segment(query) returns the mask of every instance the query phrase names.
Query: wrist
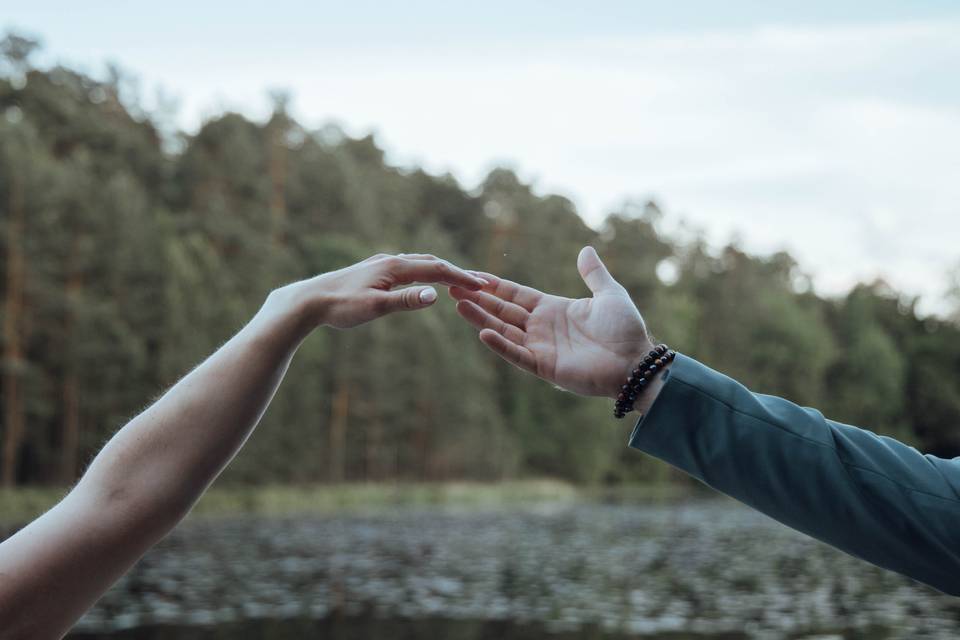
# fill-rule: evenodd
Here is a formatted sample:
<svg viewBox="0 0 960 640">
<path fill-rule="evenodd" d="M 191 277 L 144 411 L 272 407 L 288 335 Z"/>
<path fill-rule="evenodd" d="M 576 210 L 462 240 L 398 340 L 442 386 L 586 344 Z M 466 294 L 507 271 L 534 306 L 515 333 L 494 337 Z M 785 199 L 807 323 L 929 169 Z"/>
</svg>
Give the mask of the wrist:
<svg viewBox="0 0 960 640">
<path fill-rule="evenodd" d="M 671 366 L 676 353 L 665 344 L 655 345 L 652 341 L 648 341 L 649 350 L 636 356 L 640 360 L 634 360 L 635 364 L 619 389 L 615 401 L 614 414 L 616 418 L 621 418 L 631 411 L 636 411 L 642 415 L 647 412 L 652 405 L 665 383 L 666 372 Z"/>
<path fill-rule="evenodd" d="M 616 377 L 609 383 L 606 395 L 614 400 L 618 397 L 625 380 L 628 379 L 631 373 L 656 345 L 646 336 L 642 341 L 631 343 L 624 349 L 619 362 L 616 368 Z"/>
<path fill-rule="evenodd" d="M 649 411 L 662 389 L 665 383 L 665 372 L 672 367 L 672 363 L 668 363 L 651 381 L 647 386 L 643 393 L 637 398 L 633 408 L 638 415 L 644 415 Z"/>
<path fill-rule="evenodd" d="M 300 281 L 273 290 L 267 297 L 258 315 L 268 332 L 287 341 L 298 343 L 322 323 L 327 305 L 312 294 L 304 281 Z"/>
</svg>

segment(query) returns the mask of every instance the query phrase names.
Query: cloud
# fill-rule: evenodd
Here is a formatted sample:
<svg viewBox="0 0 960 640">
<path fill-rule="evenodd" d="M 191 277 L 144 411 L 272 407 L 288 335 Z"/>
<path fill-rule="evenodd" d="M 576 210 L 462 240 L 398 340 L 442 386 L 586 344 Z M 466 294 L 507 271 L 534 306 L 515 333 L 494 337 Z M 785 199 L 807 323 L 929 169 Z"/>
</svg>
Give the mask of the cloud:
<svg viewBox="0 0 960 640">
<path fill-rule="evenodd" d="M 313 125 L 335 118 L 357 135 L 374 129 L 396 163 L 423 163 L 433 171 L 452 171 L 471 186 L 497 161 L 512 164 L 541 189 L 570 196 L 593 225 L 627 196 L 655 196 L 674 218 L 681 213 L 719 244 L 737 233 L 749 251 L 789 250 L 814 274 L 820 292 L 839 293 L 857 280 L 882 275 L 894 285 L 925 296 L 925 310 L 938 310 L 945 269 L 960 256 L 956 241 L 960 236 L 960 84 L 953 80 L 960 65 L 960 20 L 793 26 L 780 24 L 608 37 L 549 36 L 530 31 L 526 37 L 425 40 L 415 44 L 373 38 L 298 40 L 243 48 L 197 39 L 175 48 L 146 43 L 113 54 L 151 83 L 161 83 L 183 97 L 183 122 L 191 127 L 225 107 L 264 114 L 264 89 L 278 86 L 292 89 L 296 114 Z"/>
</svg>

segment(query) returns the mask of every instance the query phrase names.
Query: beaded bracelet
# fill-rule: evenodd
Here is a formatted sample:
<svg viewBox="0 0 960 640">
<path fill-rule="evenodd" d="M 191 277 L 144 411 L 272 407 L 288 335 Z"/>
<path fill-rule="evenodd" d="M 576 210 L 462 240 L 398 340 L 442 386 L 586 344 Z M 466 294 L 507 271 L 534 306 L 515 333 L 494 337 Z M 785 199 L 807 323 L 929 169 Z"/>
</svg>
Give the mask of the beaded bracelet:
<svg viewBox="0 0 960 640">
<path fill-rule="evenodd" d="M 635 401 L 655 375 L 674 359 L 677 354 L 665 344 L 660 344 L 652 350 L 631 373 L 616 399 L 614 410 L 614 415 L 617 419 L 621 419 L 629 412 L 633 410 Z"/>
</svg>

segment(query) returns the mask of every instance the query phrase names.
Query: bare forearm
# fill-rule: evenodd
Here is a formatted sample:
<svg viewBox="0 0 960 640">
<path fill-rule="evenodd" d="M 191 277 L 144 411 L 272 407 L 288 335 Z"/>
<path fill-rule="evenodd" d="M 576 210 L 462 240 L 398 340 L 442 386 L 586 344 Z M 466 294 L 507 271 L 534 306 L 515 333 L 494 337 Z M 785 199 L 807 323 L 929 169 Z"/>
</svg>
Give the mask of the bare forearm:
<svg viewBox="0 0 960 640">
<path fill-rule="evenodd" d="M 205 361 L 183 378 L 150 407 L 120 430 L 102 450 L 76 489 L 103 501 L 104 507 L 136 518 L 143 526 L 160 528 L 156 533 L 161 536 L 178 521 L 238 451 L 267 408 L 299 344 L 313 326 L 305 307 L 293 291 L 282 289 L 274 293 L 251 322 Z"/>
<path fill-rule="evenodd" d="M 86 609 L 149 548 L 172 529 L 240 448 L 263 414 L 283 376 L 294 352 L 312 325 L 299 311 L 290 290 L 280 290 L 272 294 L 256 317 L 235 336 L 112 437 L 73 491 L 57 506 L 3 543 L 0 555 L 0 575 L 11 579 L 0 582 L 0 621 L 12 638 L 53 638 L 63 634 Z M 40 616 L 47 602 L 58 602 L 57 610 Z"/>
<path fill-rule="evenodd" d="M 348 328 L 396 311 L 422 309 L 435 302 L 436 294 L 431 287 L 394 288 L 419 281 L 479 288 L 483 281 L 434 257 L 420 254 L 409 257 L 378 255 L 357 264 L 277 289 L 247 326 L 146 410 L 125 426 L 105 446 L 74 490 L 59 504 L 0 545 L 0 634 L 4 638 L 55 638 L 63 635 L 85 610 L 151 546 L 174 527 L 241 447 L 266 409 L 301 341 L 319 324 Z"/>
</svg>

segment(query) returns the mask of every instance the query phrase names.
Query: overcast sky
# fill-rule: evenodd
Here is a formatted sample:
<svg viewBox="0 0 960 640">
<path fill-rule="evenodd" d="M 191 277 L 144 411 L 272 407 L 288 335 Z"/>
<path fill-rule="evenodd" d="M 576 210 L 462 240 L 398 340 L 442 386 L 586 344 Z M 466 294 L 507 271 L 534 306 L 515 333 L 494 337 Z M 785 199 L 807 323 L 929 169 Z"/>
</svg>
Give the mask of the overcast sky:
<svg viewBox="0 0 960 640">
<path fill-rule="evenodd" d="M 626 198 L 655 198 L 667 214 L 666 227 L 675 227 L 681 218 L 698 227 L 717 245 L 737 236 L 750 251 L 790 250 L 813 277 L 820 293 L 840 293 L 856 281 L 881 276 L 906 292 L 922 295 L 922 309 L 940 310 L 948 267 L 960 261 L 960 1 L 896 1 L 783 3 L 757 2 L 495 2 L 473 3 L 427 2 L 271 3 L 172 1 L 163 3 L 67 2 L 32 0 L 5 7 L 0 25 L 41 36 L 46 46 L 45 61 L 62 61 L 99 75 L 108 59 L 139 75 L 148 99 L 158 86 L 179 99 L 180 125 L 189 130 L 226 108 L 261 117 L 268 111 L 267 89 L 286 88 L 293 94 L 293 114 L 310 127 L 336 120 L 351 134 L 374 132 L 394 163 L 454 172 L 469 188 L 496 164 L 510 164 L 540 192 L 558 192 L 570 197 L 593 225 Z"/>
</svg>

